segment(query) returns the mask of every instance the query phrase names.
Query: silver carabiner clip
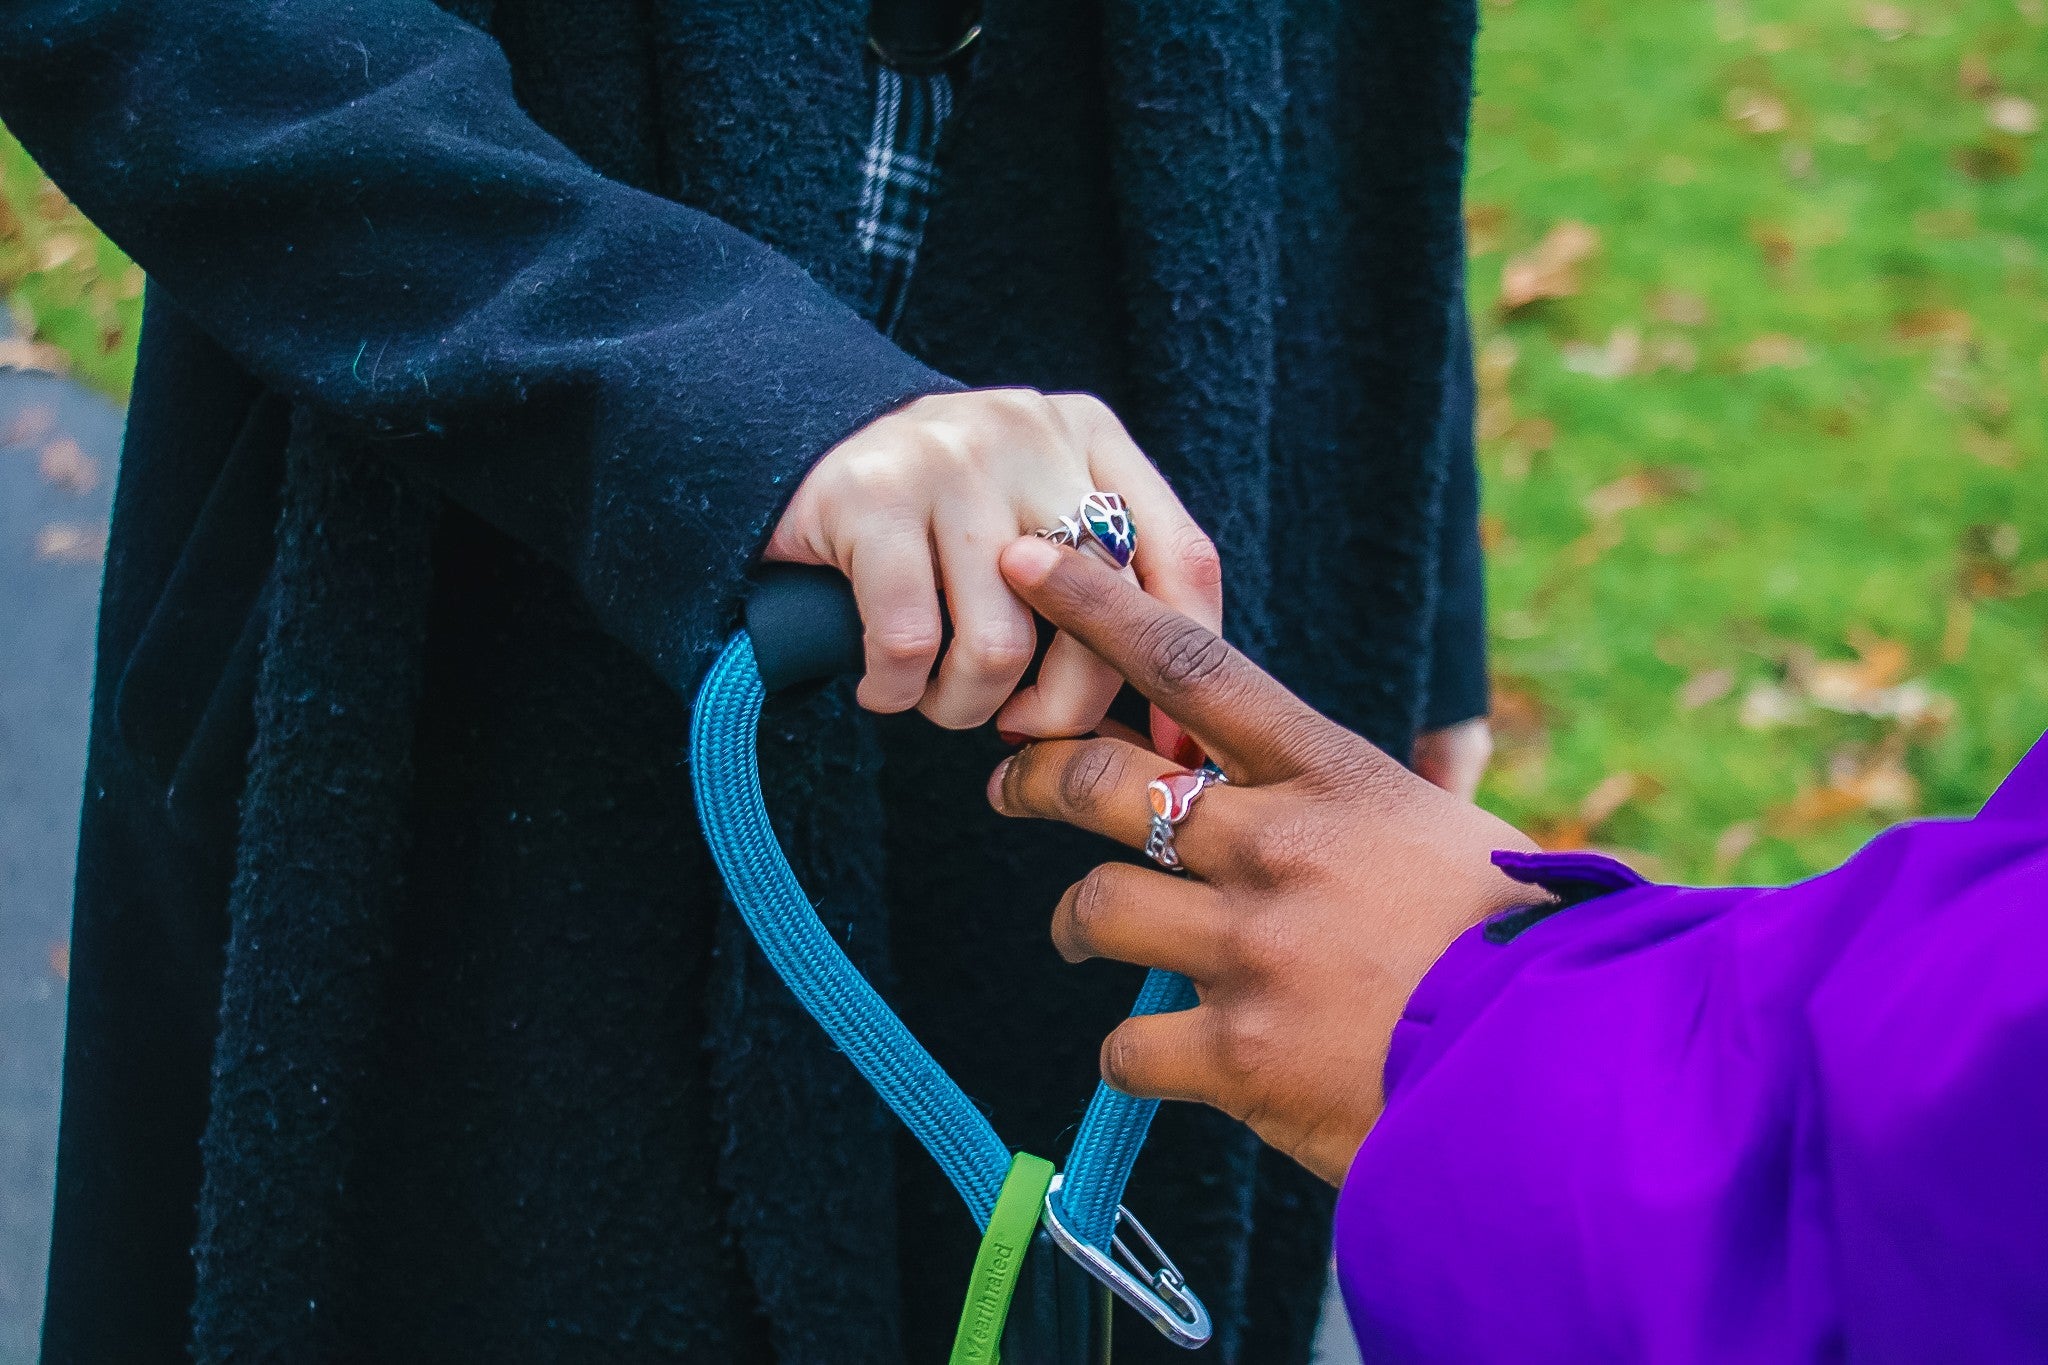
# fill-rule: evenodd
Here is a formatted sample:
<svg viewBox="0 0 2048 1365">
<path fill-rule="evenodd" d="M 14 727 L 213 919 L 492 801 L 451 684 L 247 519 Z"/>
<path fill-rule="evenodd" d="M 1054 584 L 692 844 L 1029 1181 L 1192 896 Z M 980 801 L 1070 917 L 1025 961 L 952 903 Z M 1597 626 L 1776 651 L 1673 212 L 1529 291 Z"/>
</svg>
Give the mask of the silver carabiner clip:
<svg viewBox="0 0 2048 1365">
<path fill-rule="evenodd" d="M 1191 1349 L 1206 1345 L 1213 1332 L 1209 1311 L 1187 1285 L 1179 1269 L 1129 1209 L 1119 1205 L 1108 1254 L 1081 1239 L 1063 1221 L 1058 1202 L 1065 1174 L 1053 1176 L 1044 1204 L 1043 1222 L 1057 1245 L 1177 1346 Z M 1141 1256 L 1121 1234 L 1128 1230 L 1143 1250 Z"/>
</svg>

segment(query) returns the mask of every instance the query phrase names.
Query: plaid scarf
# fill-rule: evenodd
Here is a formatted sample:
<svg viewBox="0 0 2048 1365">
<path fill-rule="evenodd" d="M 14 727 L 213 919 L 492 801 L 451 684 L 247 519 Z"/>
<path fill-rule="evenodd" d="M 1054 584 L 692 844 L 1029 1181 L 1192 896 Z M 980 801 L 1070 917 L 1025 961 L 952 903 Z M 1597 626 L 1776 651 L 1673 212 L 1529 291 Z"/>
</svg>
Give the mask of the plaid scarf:
<svg viewBox="0 0 2048 1365">
<path fill-rule="evenodd" d="M 877 63 L 876 96 L 857 224 L 858 242 L 870 265 L 869 315 L 880 331 L 892 334 L 900 318 L 938 183 L 937 149 L 953 107 L 953 80 L 945 70 L 903 71 Z"/>
</svg>

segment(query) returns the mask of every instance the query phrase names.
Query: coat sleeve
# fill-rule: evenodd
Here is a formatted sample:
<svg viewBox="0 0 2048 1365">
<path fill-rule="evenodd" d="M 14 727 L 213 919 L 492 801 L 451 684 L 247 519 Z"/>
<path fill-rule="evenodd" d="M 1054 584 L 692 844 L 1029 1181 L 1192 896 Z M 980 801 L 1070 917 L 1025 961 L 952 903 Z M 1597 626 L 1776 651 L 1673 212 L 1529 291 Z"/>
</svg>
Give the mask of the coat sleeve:
<svg viewBox="0 0 2048 1365">
<path fill-rule="evenodd" d="M 845 435 L 919 394 L 959 387 L 900 352 L 786 258 L 711 217 L 599 176 L 536 126 L 517 105 L 505 57 L 486 35 L 421 0 L 26 0 L 0 15 L 0 115 L 54 179 L 203 328 L 270 389 L 394 456 L 575 575 L 602 620 L 683 687 L 705 646 L 723 632 L 744 572 L 809 463 Z"/>
<path fill-rule="evenodd" d="M 1485 604 L 1484 561 L 1480 536 L 1480 491 L 1475 444 L 1476 390 L 1469 322 L 1463 298 L 1459 298 L 1446 387 L 1446 473 L 1439 529 L 1437 602 L 1430 644 L 1431 657 L 1422 730 L 1434 730 L 1487 715 L 1490 710 Z"/>
<path fill-rule="evenodd" d="M 1388 1107 L 1351 1168 L 1337 1214 L 1340 1277 L 1368 1361 L 1960 1361 L 2037 1359 L 2048 1340 L 2048 1086 L 2048 743 L 1973 821 L 1914 823 L 1883 835 L 1837 872 L 1778 891 L 1632 887 L 1556 913 L 1511 938 L 1497 922 L 1459 940 L 1415 993 L 1388 1060 Z M 1541 857 L 1525 873 L 1550 881 Z"/>
</svg>

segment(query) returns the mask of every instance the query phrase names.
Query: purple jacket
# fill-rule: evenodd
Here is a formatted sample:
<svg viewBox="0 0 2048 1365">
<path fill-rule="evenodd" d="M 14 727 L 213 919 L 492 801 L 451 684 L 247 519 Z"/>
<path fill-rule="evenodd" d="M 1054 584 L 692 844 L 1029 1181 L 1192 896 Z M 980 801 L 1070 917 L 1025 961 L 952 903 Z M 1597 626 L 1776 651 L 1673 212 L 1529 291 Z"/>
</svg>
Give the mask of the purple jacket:
<svg viewBox="0 0 2048 1365">
<path fill-rule="evenodd" d="M 1337 1210 L 1338 1271 L 1367 1362 L 2048 1361 L 2048 739 L 2042 740 L 1973 820 L 1913 822 L 1883 834 L 1839 870 L 1785 889 L 1695 889 L 1655 886 L 1594 855 L 1497 856 L 1511 874 L 1589 898 L 1507 937 L 1503 925 L 1480 926 L 1456 942 L 1418 988 L 1395 1034 L 1386 1069 L 1388 1108 L 1353 1163 Z"/>
</svg>

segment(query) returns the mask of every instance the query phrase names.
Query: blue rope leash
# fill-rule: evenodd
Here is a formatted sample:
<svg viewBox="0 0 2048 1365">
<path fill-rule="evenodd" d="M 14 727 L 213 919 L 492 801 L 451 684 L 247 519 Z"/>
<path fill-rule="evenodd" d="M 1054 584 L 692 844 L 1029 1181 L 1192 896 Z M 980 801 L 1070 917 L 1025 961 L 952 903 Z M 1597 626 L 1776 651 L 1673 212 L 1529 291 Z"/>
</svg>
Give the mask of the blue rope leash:
<svg viewBox="0 0 2048 1365">
<path fill-rule="evenodd" d="M 758 722 L 766 694 L 749 637 L 741 631 L 713 665 L 696 699 L 690 746 L 698 811 L 710 850 L 748 927 L 776 972 L 940 1166 L 965 1202 L 978 1228 L 986 1229 L 1012 1155 L 982 1113 L 906 1028 L 824 928 L 777 842 L 763 799 L 757 749 Z M 1136 1099 L 1098 1084 L 1053 1199 L 1076 1237 L 1108 1255 L 1123 1192 L 1159 1102 Z M 1195 994 L 1185 977 L 1154 969 L 1142 987 L 1133 1015 L 1192 1008 Z"/>
</svg>

